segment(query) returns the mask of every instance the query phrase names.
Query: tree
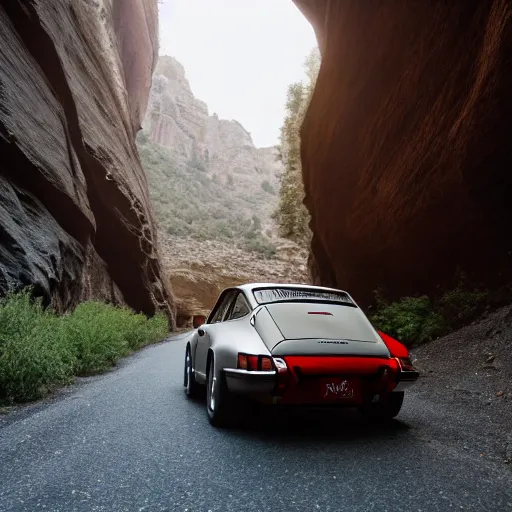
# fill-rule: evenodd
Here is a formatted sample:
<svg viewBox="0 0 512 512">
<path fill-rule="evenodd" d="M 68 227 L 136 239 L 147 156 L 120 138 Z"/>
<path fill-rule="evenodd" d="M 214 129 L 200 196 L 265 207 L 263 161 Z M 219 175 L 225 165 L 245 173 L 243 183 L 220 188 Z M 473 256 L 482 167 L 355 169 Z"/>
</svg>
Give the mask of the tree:
<svg viewBox="0 0 512 512">
<path fill-rule="evenodd" d="M 313 92 L 321 63 L 319 50 L 315 48 L 310 53 L 305 61 L 306 80 L 294 83 L 289 86 L 287 94 L 286 113 L 280 133 L 279 158 L 283 162 L 284 170 L 280 179 L 279 204 L 273 216 L 278 225 L 280 235 L 295 242 L 304 247 L 309 247 L 311 236 L 309 228 L 309 214 L 303 203 L 304 197 L 304 190 L 300 151 L 301 147 L 300 136 L 300 128 Z"/>
</svg>

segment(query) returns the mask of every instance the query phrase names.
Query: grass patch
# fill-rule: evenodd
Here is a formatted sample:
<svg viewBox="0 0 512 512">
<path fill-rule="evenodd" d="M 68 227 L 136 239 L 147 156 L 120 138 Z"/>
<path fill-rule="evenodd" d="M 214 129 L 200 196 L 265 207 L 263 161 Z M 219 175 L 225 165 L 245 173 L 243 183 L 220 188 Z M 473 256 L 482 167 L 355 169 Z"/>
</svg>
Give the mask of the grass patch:
<svg viewBox="0 0 512 512">
<path fill-rule="evenodd" d="M 81 304 L 70 314 L 59 316 L 42 306 L 40 300 L 32 300 L 29 291 L 10 294 L 0 300 L 0 403 L 4 404 L 27 401 L 42 398 L 58 386 L 72 382 L 74 375 L 88 375 L 103 371 L 112 366 L 122 357 L 146 345 L 164 339 L 168 332 L 167 320 L 162 313 L 148 319 L 142 314 L 134 314 L 131 310 L 89 300 Z"/>
</svg>

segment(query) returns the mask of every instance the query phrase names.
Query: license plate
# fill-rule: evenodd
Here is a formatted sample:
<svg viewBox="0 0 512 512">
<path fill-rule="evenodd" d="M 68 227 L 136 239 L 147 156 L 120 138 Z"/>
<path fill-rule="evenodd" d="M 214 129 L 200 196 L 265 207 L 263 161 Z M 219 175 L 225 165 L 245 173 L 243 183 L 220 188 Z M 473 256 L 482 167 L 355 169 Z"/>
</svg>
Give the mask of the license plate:
<svg viewBox="0 0 512 512">
<path fill-rule="evenodd" d="M 323 401 L 352 401 L 358 399 L 358 380 L 351 378 L 326 378 L 321 380 L 320 389 L 321 397 Z"/>
</svg>

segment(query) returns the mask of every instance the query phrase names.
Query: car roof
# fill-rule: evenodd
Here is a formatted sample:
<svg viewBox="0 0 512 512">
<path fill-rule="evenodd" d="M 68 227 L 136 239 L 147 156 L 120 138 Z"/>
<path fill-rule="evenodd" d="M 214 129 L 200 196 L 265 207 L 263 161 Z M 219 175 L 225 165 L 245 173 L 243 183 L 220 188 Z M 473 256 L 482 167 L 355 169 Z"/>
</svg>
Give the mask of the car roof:
<svg viewBox="0 0 512 512">
<path fill-rule="evenodd" d="M 255 289 L 262 288 L 271 288 L 275 287 L 282 288 L 295 288 L 315 290 L 322 291 L 326 291 L 343 292 L 349 294 L 345 291 L 340 289 L 311 285 L 301 284 L 275 283 L 247 283 L 234 287 L 244 291 L 251 291 Z"/>
</svg>

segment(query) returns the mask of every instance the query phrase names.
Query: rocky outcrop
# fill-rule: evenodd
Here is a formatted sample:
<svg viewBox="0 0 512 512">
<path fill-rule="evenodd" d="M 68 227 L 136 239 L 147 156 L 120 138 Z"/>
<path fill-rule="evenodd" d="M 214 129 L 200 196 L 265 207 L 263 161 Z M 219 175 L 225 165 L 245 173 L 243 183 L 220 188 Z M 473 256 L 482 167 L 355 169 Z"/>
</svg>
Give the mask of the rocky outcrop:
<svg viewBox="0 0 512 512">
<path fill-rule="evenodd" d="M 238 121 L 219 119 L 217 114 L 209 115 L 207 104 L 194 97 L 182 65 L 170 56 L 160 56 L 155 72 L 147 113 L 143 126 L 152 141 L 166 148 L 176 164 L 203 172 L 217 183 L 226 186 L 226 199 L 230 199 L 241 214 L 250 215 L 255 214 L 259 216 L 266 228 L 271 228 L 270 215 L 275 207 L 277 196 L 270 198 L 262 193 L 262 183 L 266 181 L 275 191 L 278 187 L 278 176 L 282 166 L 277 160 L 277 151 L 276 147 L 256 148 L 249 133 Z"/>
<path fill-rule="evenodd" d="M 512 4 L 508 0 L 434 2 L 379 2 L 294 0 L 314 25 L 324 57 L 318 80 L 302 130 L 302 153 L 307 205 L 310 211 L 313 237 L 311 269 L 316 282 L 349 289 L 360 302 L 368 304 L 376 287 L 384 287 L 391 298 L 422 292 L 433 293 L 454 285 L 459 269 L 489 288 L 511 282 L 512 226 L 512 154 L 509 141 L 512 124 L 512 74 L 509 67 L 512 48 Z"/>
<path fill-rule="evenodd" d="M 253 253 L 247 252 L 221 241 L 203 240 L 199 245 L 197 241 L 181 237 L 163 238 L 163 260 L 177 298 L 178 326 L 186 326 L 194 314 L 207 314 L 212 308 L 223 289 L 249 282 L 307 283 L 307 250 L 298 248 L 293 242 L 284 241 L 277 246 L 276 256 L 271 260 L 262 259 Z"/>
<path fill-rule="evenodd" d="M 154 223 L 149 205 L 147 185 L 135 144 L 135 136 L 145 113 L 157 47 L 157 0 L 103 0 L 92 2 L 61 0 L 43 1 L 5 0 L 0 8 L 0 292 L 33 284 L 38 293 L 60 310 L 68 310 L 84 298 L 101 298 L 127 304 L 137 310 L 152 314 L 158 307 L 167 309 L 173 322 L 173 304 L 163 280 L 156 246 Z"/>
</svg>

